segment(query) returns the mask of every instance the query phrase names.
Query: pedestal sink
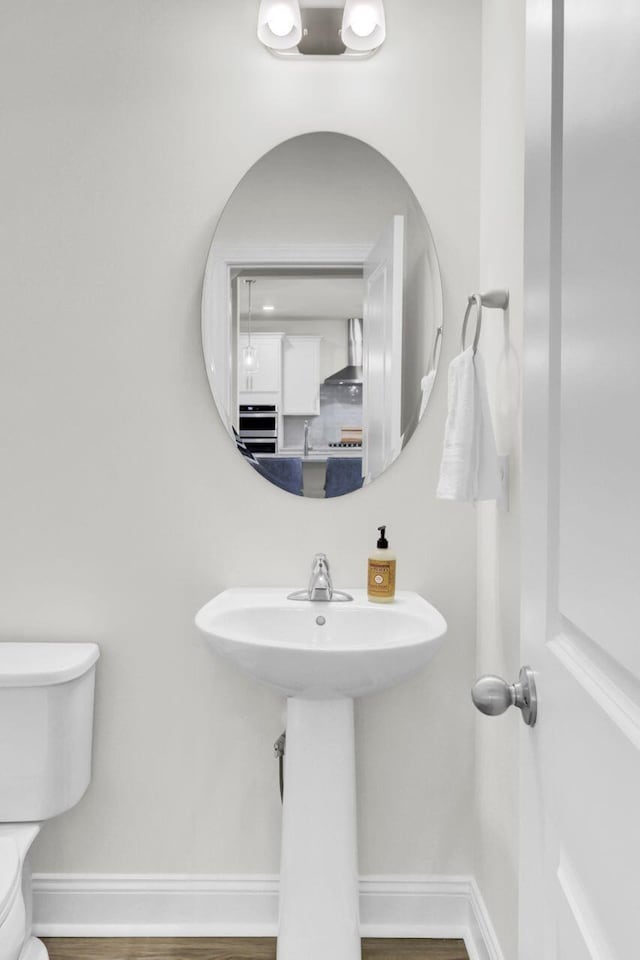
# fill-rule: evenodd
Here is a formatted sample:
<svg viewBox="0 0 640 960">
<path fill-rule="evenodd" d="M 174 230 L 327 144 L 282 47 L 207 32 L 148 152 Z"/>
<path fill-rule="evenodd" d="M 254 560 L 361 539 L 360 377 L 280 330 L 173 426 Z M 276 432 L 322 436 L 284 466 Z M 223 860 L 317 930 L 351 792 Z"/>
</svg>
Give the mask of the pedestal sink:
<svg viewBox="0 0 640 960">
<path fill-rule="evenodd" d="M 288 697 L 277 960 L 360 960 L 353 699 L 398 683 L 425 665 L 443 642 L 447 627 L 440 613 L 415 592 L 399 592 L 393 604 L 371 604 L 362 590 L 350 590 L 354 602 L 292 602 L 285 588 L 238 588 L 224 591 L 203 607 L 196 616 L 196 624 L 213 650 L 228 658 L 260 682 L 268 685 Z"/>
</svg>

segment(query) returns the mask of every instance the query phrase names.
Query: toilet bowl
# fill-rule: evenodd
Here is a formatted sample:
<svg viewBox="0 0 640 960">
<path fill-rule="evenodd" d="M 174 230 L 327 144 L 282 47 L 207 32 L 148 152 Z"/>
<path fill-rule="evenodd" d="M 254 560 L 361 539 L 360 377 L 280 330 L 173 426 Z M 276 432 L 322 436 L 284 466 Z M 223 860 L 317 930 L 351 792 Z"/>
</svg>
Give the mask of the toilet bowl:
<svg viewBox="0 0 640 960">
<path fill-rule="evenodd" d="M 30 879 L 26 865 L 29 848 L 40 830 L 37 824 L 0 824 L 0 960 L 46 960 L 47 955 L 43 944 L 34 938 L 26 936 L 31 924 L 31 902 Z"/>
<path fill-rule="evenodd" d="M 16 844 L 12 837 L 0 838 L 0 957 L 7 960 L 18 960 L 22 951 L 26 918 L 25 905 L 21 890 L 22 868 L 22 861 Z"/>
<path fill-rule="evenodd" d="M 0 642 L 0 960 L 47 960 L 47 952 L 42 942 L 31 936 L 31 881 L 29 863 L 29 850 L 40 829 L 40 823 L 69 809 L 80 800 L 90 782 L 93 727 L 93 710 L 96 662 L 99 656 L 98 645 L 91 643 Z"/>
</svg>

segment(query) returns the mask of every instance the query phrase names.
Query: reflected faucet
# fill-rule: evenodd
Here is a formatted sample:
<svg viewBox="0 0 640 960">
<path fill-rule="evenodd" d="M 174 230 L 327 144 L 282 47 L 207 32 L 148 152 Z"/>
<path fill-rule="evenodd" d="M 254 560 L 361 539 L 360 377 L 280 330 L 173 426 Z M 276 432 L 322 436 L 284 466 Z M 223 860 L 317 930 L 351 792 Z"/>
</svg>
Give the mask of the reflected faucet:
<svg viewBox="0 0 640 960">
<path fill-rule="evenodd" d="M 303 456 L 307 457 L 311 448 L 309 441 L 310 423 L 308 419 L 305 419 L 304 424 L 304 435 Z"/>
<path fill-rule="evenodd" d="M 298 590 L 288 595 L 287 599 L 294 600 L 302 600 L 326 602 L 335 601 L 348 601 L 353 600 L 352 596 L 342 591 L 334 590 L 327 556 L 321 552 L 314 556 L 308 588 L 304 590 Z"/>
</svg>

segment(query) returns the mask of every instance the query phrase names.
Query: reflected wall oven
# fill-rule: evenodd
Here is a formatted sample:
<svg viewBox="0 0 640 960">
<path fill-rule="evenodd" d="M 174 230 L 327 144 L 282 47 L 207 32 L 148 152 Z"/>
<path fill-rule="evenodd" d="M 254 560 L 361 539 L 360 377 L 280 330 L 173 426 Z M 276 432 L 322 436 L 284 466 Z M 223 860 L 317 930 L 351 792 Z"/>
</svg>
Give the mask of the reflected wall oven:
<svg viewBox="0 0 640 960">
<path fill-rule="evenodd" d="M 254 454 L 274 454 L 278 452 L 278 414 L 276 405 L 260 404 L 246 404 L 239 407 L 239 434 L 246 447 Z"/>
</svg>

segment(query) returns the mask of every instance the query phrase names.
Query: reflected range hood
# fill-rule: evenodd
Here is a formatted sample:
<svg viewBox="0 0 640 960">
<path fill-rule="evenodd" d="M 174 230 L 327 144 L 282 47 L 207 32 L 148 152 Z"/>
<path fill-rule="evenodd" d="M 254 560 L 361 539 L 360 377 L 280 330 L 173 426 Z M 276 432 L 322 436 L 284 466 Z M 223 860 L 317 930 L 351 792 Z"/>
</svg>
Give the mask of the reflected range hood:
<svg viewBox="0 0 640 960">
<path fill-rule="evenodd" d="M 325 379 L 324 384 L 362 384 L 363 376 L 362 362 L 363 358 L 363 318 L 349 318 L 347 322 L 347 336 L 348 364 Z"/>
</svg>

